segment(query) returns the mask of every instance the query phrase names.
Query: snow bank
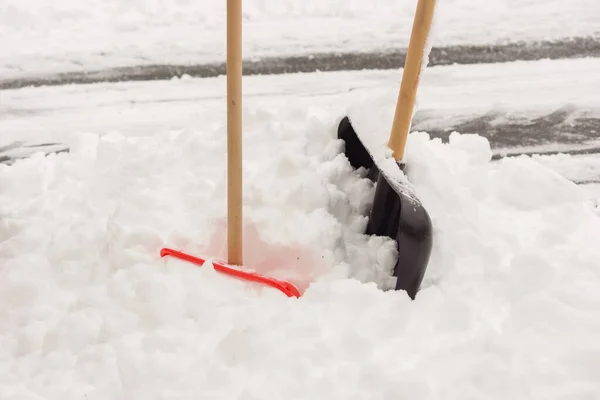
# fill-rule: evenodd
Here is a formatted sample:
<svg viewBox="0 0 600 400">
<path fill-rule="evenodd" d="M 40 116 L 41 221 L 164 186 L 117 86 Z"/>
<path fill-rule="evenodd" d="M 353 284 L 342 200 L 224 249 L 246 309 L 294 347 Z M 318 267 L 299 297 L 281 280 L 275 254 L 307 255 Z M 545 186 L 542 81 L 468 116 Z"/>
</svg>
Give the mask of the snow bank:
<svg viewBox="0 0 600 400">
<path fill-rule="evenodd" d="M 83 71 L 134 65 L 220 62 L 225 59 L 225 2 L 221 0 L 190 1 L 186 0 L 159 1 L 143 0 L 65 0 L 49 2 L 42 0 L 1 0 L 0 5 L 0 74 L 3 78 L 70 71 Z M 285 0 L 244 0 L 244 56 L 255 57 L 337 52 L 386 50 L 407 47 L 416 4 L 416 0 L 375 0 L 367 2 L 359 0 Z M 576 36 L 599 35 L 598 20 L 600 5 L 596 0 L 512 0 L 498 1 L 446 0 L 438 2 L 436 18 L 439 32 L 435 45 L 465 45 L 547 40 Z"/>
<path fill-rule="evenodd" d="M 408 398 L 423 399 L 592 397 L 600 391 L 598 332 L 600 328 L 600 216 L 588 193 L 531 158 L 506 159 L 492 164 L 488 142 L 480 137 L 454 134 L 447 145 L 420 132 L 410 136 L 407 149 L 408 178 L 433 219 L 435 234 L 434 249 L 422 292 L 412 302 L 405 293 L 378 289 L 394 283 L 384 277 L 394 263 L 394 242 L 361 235 L 374 187 L 360 172 L 351 170 L 334 135 L 337 120 L 316 118 L 311 112 L 287 106 L 286 111 L 254 106 L 245 112 L 245 169 L 246 261 L 257 269 L 296 280 L 305 291 L 301 299 L 289 299 L 276 290 L 223 277 L 207 266 L 200 269 L 175 259 L 159 259 L 158 250 L 164 245 L 216 256 L 224 249 L 225 183 L 225 134 L 223 113 L 197 122 L 197 128 L 128 138 L 118 133 L 82 135 L 69 154 L 34 157 L 0 168 L 0 396 L 6 400 L 50 398 L 70 399 L 297 398 Z M 371 130 L 375 138 L 385 138 L 391 111 L 374 120 L 377 103 L 372 101 L 363 116 L 352 114 L 353 121 Z"/>
<path fill-rule="evenodd" d="M 566 154 L 559 154 L 555 155 L 536 155 L 532 156 L 536 161 L 559 173 L 563 176 L 572 181 L 584 183 L 600 180 L 600 155 L 596 154 L 584 154 L 575 156 Z"/>
</svg>

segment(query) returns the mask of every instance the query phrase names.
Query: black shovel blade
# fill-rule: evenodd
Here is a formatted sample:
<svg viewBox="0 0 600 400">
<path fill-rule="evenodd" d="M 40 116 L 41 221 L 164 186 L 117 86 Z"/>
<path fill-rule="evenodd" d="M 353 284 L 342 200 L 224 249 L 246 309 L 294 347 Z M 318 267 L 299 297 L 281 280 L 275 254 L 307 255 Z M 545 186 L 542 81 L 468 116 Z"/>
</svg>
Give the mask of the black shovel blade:
<svg viewBox="0 0 600 400">
<path fill-rule="evenodd" d="M 365 233 L 369 235 L 386 236 L 396 240 L 398 252 L 398 257 L 394 270 L 394 275 L 397 279 L 396 290 L 405 290 L 413 300 L 421 285 L 430 257 L 433 243 L 432 236 L 432 223 L 428 213 L 419 200 L 409 189 L 391 183 L 384 173 L 380 173 L 378 168 L 371 155 L 358 136 L 350 123 L 348 117 L 344 117 L 338 127 L 338 138 L 345 141 L 345 153 L 349 161 L 354 168 L 364 167 L 369 170 L 368 177 L 376 183 L 375 194 L 367 228 Z M 399 164 L 400 169 L 404 169 L 404 165 Z"/>
</svg>

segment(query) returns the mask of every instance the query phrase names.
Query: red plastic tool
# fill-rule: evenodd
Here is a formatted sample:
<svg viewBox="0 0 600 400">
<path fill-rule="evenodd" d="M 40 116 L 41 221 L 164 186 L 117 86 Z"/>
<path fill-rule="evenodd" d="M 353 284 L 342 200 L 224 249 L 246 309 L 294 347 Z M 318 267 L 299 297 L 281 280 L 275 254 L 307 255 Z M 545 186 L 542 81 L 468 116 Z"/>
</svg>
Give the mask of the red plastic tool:
<svg viewBox="0 0 600 400">
<path fill-rule="evenodd" d="M 226 265 L 223 263 L 212 261 L 215 270 L 232 276 L 246 280 L 265 284 L 274 288 L 278 289 L 284 293 L 289 297 L 300 297 L 299 290 L 291 283 L 273 278 L 264 276 L 256 273 L 241 270 L 241 269 Z M 170 255 L 183 260 L 191 262 L 201 267 L 206 261 L 206 260 L 169 248 L 162 248 L 160 254 L 163 257 Z"/>
<path fill-rule="evenodd" d="M 243 265 L 242 230 L 243 215 L 242 210 L 242 188 L 242 46 L 242 0 L 227 0 L 227 145 L 227 184 L 227 215 L 228 229 L 227 233 L 228 255 L 228 262 L 212 262 L 215 270 L 245 280 L 261 283 L 280 290 L 289 297 L 300 297 L 300 293 L 296 286 L 288 282 L 265 276 L 238 268 L 230 265 Z M 162 257 L 169 255 L 202 266 L 206 260 L 169 248 L 163 248 L 160 253 Z"/>
</svg>

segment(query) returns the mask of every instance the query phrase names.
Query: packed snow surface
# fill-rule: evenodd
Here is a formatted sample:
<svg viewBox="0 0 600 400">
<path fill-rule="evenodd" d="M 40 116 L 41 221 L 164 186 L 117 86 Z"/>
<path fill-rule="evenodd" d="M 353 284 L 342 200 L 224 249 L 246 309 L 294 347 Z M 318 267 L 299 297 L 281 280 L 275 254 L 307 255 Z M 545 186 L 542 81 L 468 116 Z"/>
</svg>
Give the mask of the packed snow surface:
<svg viewBox="0 0 600 400">
<path fill-rule="evenodd" d="M 56 1 L 34 0 L 0 0 L 0 76 L 7 78 L 59 72 L 96 70 L 105 68 L 136 65 L 220 62 L 225 59 L 226 2 L 222 0 L 176 0 L 166 1 L 144 0 L 66 0 Z M 417 0 L 302 0 L 243 0 L 244 56 L 249 58 L 329 52 L 370 51 L 397 49 L 407 47 Z M 577 36 L 599 36 L 600 3 L 595 0 L 439 0 L 436 7 L 435 46 L 462 44 L 466 45 L 561 39 Z"/>
<path fill-rule="evenodd" d="M 275 289 L 222 276 L 208 264 L 200 268 L 172 258 L 160 259 L 159 250 L 165 246 L 217 258 L 224 256 L 226 206 L 226 123 L 223 80 L 179 80 L 148 86 L 138 83 L 6 92 L 13 106 L 19 104 L 20 117 L 2 125 L 15 134 L 27 126 L 69 134 L 70 153 L 34 156 L 0 168 L 0 399 L 262 399 L 266 398 L 491 399 L 593 399 L 600 391 L 600 245 L 600 209 L 597 195 L 575 184 L 534 158 L 522 157 L 492 162 L 490 145 L 482 136 L 452 134 L 448 143 L 430 139 L 426 132 L 411 133 L 406 153 L 407 177 L 434 224 L 434 248 L 422 289 L 413 302 L 403 291 L 385 291 L 395 283 L 389 274 L 395 262 L 395 244 L 389 239 L 362 235 L 374 189 L 362 171 L 352 170 L 335 135 L 337 123 L 348 107 L 362 134 L 383 143 L 390 125 L 394 105 L 377 89 L 339 95 L 333 75 L 320 75 L 322 90 L 317 98 L 300 75 L 289 88 L 281 76 L 271 87 L 249 79 L 244 112 L 244 170 L 245 266 L 296 282 L 304 294 L 299 299 L 289 298 Z M 375 72 L 357 85 L 398 80 Z M 97 113 L 85 112 L 91 101 Z"/>
</svg>

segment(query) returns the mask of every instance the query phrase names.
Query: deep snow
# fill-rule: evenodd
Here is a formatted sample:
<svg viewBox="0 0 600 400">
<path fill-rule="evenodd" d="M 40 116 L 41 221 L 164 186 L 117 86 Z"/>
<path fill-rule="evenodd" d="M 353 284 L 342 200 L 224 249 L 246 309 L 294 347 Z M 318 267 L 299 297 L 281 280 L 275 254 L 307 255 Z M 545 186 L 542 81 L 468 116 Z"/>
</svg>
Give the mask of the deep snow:
<svg viewBox="0 0 600 400">
<path fill-rule="evenodd" d="M 169 246 L 200 255 L 223 257 L 225 230 L 225 79 L 181 79 L 165 82 L 73 86 L 2 91 L 0 147 L 18 141 L 67 143 L 71 153 L 34 156 L 0 168 L 0 400 L 66 400 L 332 398 L 355 399 L 594 399 L 600 392 L 600 246 L 600 193 L 591 186 L 579 186 L 568 180 L 598 176 L 598 156 L 523 157 L 491 162 L 490 144 L 480 136 L 452 134 L 447 145 L 419 131 L 411 135 L 407 148 L 408 180 L 432 217 L 435 231 L 433 254 L 422 290 L 413 302 L 402 292 L 382 290 L 394 285 L 389 273 L 396 256 L 392 240 L 362 235 L 374 185 L 348 165 L 334 131 L 338 120 L 347 110 L 373 146 L 383 149 L 400 78 L 398 70 L 247 78 L 244 82 L 245 261 L 248 267 L 296 282 L 303 292 L 301 299 L 290 299 L 273 289 L 232 279 L 210 269 L 159 257 L 160 247 Z M 156 63 L 197 63 L 223 60 L 225 1 L 80 1 L 0 0 L 0 75 L 4 78 L 43 73 Z M 427 69 L 419 95 L 419 110 L 430 118 L 425 129 L 499 111 L 503 118 L 530 118 L 570 106 L 573 115 L 597 115 L 600 106 L 598 60 L 590 59 Z M 414 1 L 244 1 L 244 56 L 251 57 L 333 51 L 356 51 L 406 47 L 414 11 Z M 435 45 L 480 44 L 598 35 L 598 1 L 497 1 L 450 0 L 438 3 Z"/>
<path fill-rule="evenodd" d="M 65 0 L 48 2 L 43 0 L 0 0 L 0 76 L 6 79 L 48 73 L 95 70 L 112 67 L 155 64 L 184 64 L 223 61 L 225 57 L 225 0 L 173 0 L 169 1 L 139 0 L 122 1 L 118 0 Z M 244 56 L 249 58 L 329 52 L 372 51 L 405 48 L 408 42 L 416 0 L 327 0 L 244 0 Z M 436 45 L 466 45 L 561 39 L 577 36 L 600 36 L 598 21 L 600 2 L 593 0 L 439 0 L 436 12 Z"/>
<path fill-rule="evenodd" d="M 0 169 L 0 399 L 256 399 L 260 398 L 499 399 L 594 398 L 600 391 L 600 291 L 600 209 L 597 194 L 573 183 L 555 171 L 561 162 L 525 157 L 489 162 L 492 152 L 487 141 L 479 136 L 453 134 L 447 145 L 418 131 L 410 136 L 407 149 L 408 179 L 430 214 L 435 228 L 434 249 L 422 290 L 413 302 L 402 292 L 380 290 L 394 284 L 387 273 L 394 263 L 394 243 L 382 238 L 369 238 L 361 234 L 373 191 L 372 183 L 350 168 L 335 137 L 336 122 L 348 107 L 353 120 L 379 143 L 384 143 L 391 119 L 397 74 L 373 72 L 260 77 L 245 80 L 244 146 L 246 241 L 246 265 L 296 282 L 305 291 L 300 299 L 290 299 L 273 289 L 238 281 L 158 254 L 163 245 L 219 258 L 224 250 L 225 189 L 225 146 L 224 80 L 177 80 L 153 84 L 133 83 L 6 91 L 3 98 L 13 116 L 1 122 L 8 138 L 26 134 L 68 138 L 69 154 L 37 155 Z M 569 100 L 583 107 L 599 100 L 592 86 L 596 60 L 516 64 L 512 67 L 523 86 L 515 108 L 546 111 Z M 429 106 L 445 104 L 449 116 L 498 106 L 511 98 L 507 80 L 483 78 L 500 71 L 489 66 L 471 69 L 472 85 L 461 98 L 450 86 L 461 69 L 429 69 L 421 100 Z M 551 83 L 533 79 L 541 64 L 557 75 L 570 70 L 569 81 Z M 349 84 L 358 90 L 340 93 L 340 86 Z M 430 96 L 447 88 L 448 97 Z"/>
</svg>

